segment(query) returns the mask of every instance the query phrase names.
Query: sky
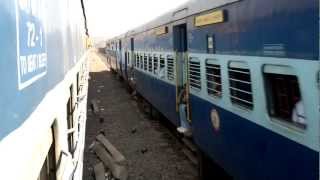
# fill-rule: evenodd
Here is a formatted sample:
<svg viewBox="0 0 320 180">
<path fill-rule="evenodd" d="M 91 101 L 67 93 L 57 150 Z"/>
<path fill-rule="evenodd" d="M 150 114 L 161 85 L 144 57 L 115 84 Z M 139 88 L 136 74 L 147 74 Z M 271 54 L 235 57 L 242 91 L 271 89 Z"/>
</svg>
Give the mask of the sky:
<svg viewBox="0 0 320 180">
<path fill-rule="evenodd" d="M 111 38 L 118 35 L 122 34 L 130 30 L 146 23 L 152 20 L 170 10 L 184 3 L 189 0 L 87 0 L 86 6 L 86 10 L 88 23 L 89 33 L 91 37 L 97 37 L 105 39 Z"/>
</svg>

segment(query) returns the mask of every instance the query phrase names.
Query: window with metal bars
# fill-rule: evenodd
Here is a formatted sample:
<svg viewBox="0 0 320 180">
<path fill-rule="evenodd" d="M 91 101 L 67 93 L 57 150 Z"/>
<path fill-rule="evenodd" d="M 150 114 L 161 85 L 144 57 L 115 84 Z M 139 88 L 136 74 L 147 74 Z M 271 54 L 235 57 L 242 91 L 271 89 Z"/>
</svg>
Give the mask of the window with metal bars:
<svg viewBox="0 0 320 180">
<path fill-rule="evenodd" d="M 136 67 L 139 68 L 140 66 L 140 61 L 139 56 L 140 55 L 136 54 Z"/>
<path fill-rule="evenodd" d="M 173 57 L 169 55 L 168 57 L 167 55 L 167 77 L 169 81 L 174 80 L 174 59 Z"/>
<path fill-rule="evenodd" d="M 75 109 L 73 101 L 74 98 L 73 93 L 73 85 L 71 85 L 69 89 L 70 89 L 70 97 L 67 103 L 67 119 L 68 137 L 68 149 L 72 156 L 73 158 L 74 154 L 74 129 L 73 131 L 74 125 L 74 121 L 73 114 Z"/>
<path fill-rule="evenodd" d="M 250 71 L 246 64 L 239 62 L 235 62 L 237 63 L 230 63 L 228 68 L 230 88 L 230 96 L 232 103 L 239 105 L 248 109 L 253 109 L 254 106 L 253 101 L 252 88 Z"/>
<path fill-rule="evenodd" d="M 267 90 L 267 95 L 268 109 L 270 116 L 274 117 L 281 120 L 291 123 L 296 123 L 300 127 L 304 128 L 306 127 L 304 114 L 297 114 L 297 116 L 304 116 L 296 118 L 301 118 L 304 122 L 295 122 L 293 118 L 293 112 L 297 103 L 301 101 L 301 97 L 298 80 L 295 75 L 278 74 L 272 73 L 264 73 L 264 77 Z"/>
<path fill-rule="evenodd" d="M 148 69 L 147 70 L 148 67 L 148 56 L 146 55 L 144 55 L 144 59 L 143 68 L 146 72 Z"/>
<path fill-rule="evenodd" d="M 164 79 L 165 77 L 165 73 L 166 75 L 165 70 L 165 59 L 163 55 L 160 55 L 159 59 L 160 61 L 160 65 L 159 74 L 158 74 L 161 79 Z"/>
<path fill-rule="evenodd" d="M 152 60 L 153 62 L 152 55 L 149 54 L 148 57 L 148 71 L 151 72 L 153 71 L 152 64 L 153 64 Z"/>
<path fill-rule="evenodd" d="M 153 72 L 155 75 L 158 71 L 158 59 L 157 55 L 154 55 L 153 58 Z"/>
<path fill-rule="evenodd" d="M 201 68 L 199 59 L 195 58 L 191 58 L 189 62 L 189 79 L 190 87 L 195 90 L 200 91 L 201 89 Z"/>
<path fill-rule="evenodd" d="M 160 57 L 160 69 L 165 68 L 165 59 L 161 54 Z"/>
<path fill-rule="evenodd" d="M 143 57 L 140 53 L 140 69 L 143 69 Z"/>
<path fill-rule="evenodd" d="M 216 97 L 221 97 L 222 92 L 221 73 L 221 68 L 219 64 L 218 64 L 216 60 L 212 60 L 208 59 L 206 62 L 206 75 L 207 87 L 207 91 L 208 95 Z"/>
</svg>

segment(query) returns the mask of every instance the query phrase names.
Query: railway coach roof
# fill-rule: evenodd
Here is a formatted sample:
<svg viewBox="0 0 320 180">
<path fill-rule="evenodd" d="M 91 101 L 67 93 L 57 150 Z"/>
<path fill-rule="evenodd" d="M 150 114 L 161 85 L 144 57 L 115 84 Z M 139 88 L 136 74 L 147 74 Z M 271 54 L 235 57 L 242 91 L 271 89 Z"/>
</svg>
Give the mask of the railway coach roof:
<svg viewBox="0 0 320 180">
<path fill-rule="evenodd" d="M 241 0 L 190 0 L 184 4 L 166 13 L 152 21 L 141 26 L 126 33 L 126 35 L 132 35 L 146 31 L 174 21 L 199 13 L 205 11 L 212 9 Z"/>
</svg>

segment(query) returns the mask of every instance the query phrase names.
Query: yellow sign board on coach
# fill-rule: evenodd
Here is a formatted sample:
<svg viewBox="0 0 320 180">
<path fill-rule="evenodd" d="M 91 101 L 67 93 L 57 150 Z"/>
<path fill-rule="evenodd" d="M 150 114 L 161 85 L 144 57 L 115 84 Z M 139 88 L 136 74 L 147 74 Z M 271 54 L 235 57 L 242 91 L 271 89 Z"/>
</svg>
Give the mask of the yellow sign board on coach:
<svg viewBox="0 0 320 180">
<path fill-rule="evenodd" d="M 156 35 L 159 35 L 157 36 L 162 35 L 169 33 L 168 32 L 168 27 L 166 26 L 162 26 L 164 27 L 160 27 L 156 29 Z"/>
<path fill-rule="evenodd" d="M 220 11 L 216 11 L 206 14 L 195 17 L 195 26 L 199 27 L 202 26 L 218 23 L 224 22 L 225 20 L 224 14 L 223 10 L 218 10 Z"/>
</svg>

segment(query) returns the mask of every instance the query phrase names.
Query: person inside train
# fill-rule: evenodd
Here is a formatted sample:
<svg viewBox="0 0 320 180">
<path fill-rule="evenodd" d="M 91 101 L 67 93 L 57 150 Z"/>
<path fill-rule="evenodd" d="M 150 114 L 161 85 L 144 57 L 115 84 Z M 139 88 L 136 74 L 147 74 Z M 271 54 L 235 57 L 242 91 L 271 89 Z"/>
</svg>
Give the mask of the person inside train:
<svg viewBox="0 0 320 180">
<path fill-rule="evenodd" d="M 292 112 L 292 121 L 299 126 L 302 126 L 304 129 L 306 126 L 306 121 L 304 109 L 303 103 L 301 99 L 297 99 L 293 109 Z"/>
<path fill-rule="evenodd" d="M 178 97 L 179 105 L 179 109 L 180 125 L 177 129 L 178 132 L 185 135 L 186 136 L 191 136 L 191 130 L 189 122 L 187 120 L 187 108 L 186 110 L 187 104 L 186 106 L 187 102 L 186 91 L 186 86 L 184 85 L 180 92 Z"/>
<path fill-rule="evenodd" d="M 164 67 L 160 67 L 159 73 L 158 73 L 160 78 L 163 79 L 165 78 L 165 68 Z"/>
</svg>

